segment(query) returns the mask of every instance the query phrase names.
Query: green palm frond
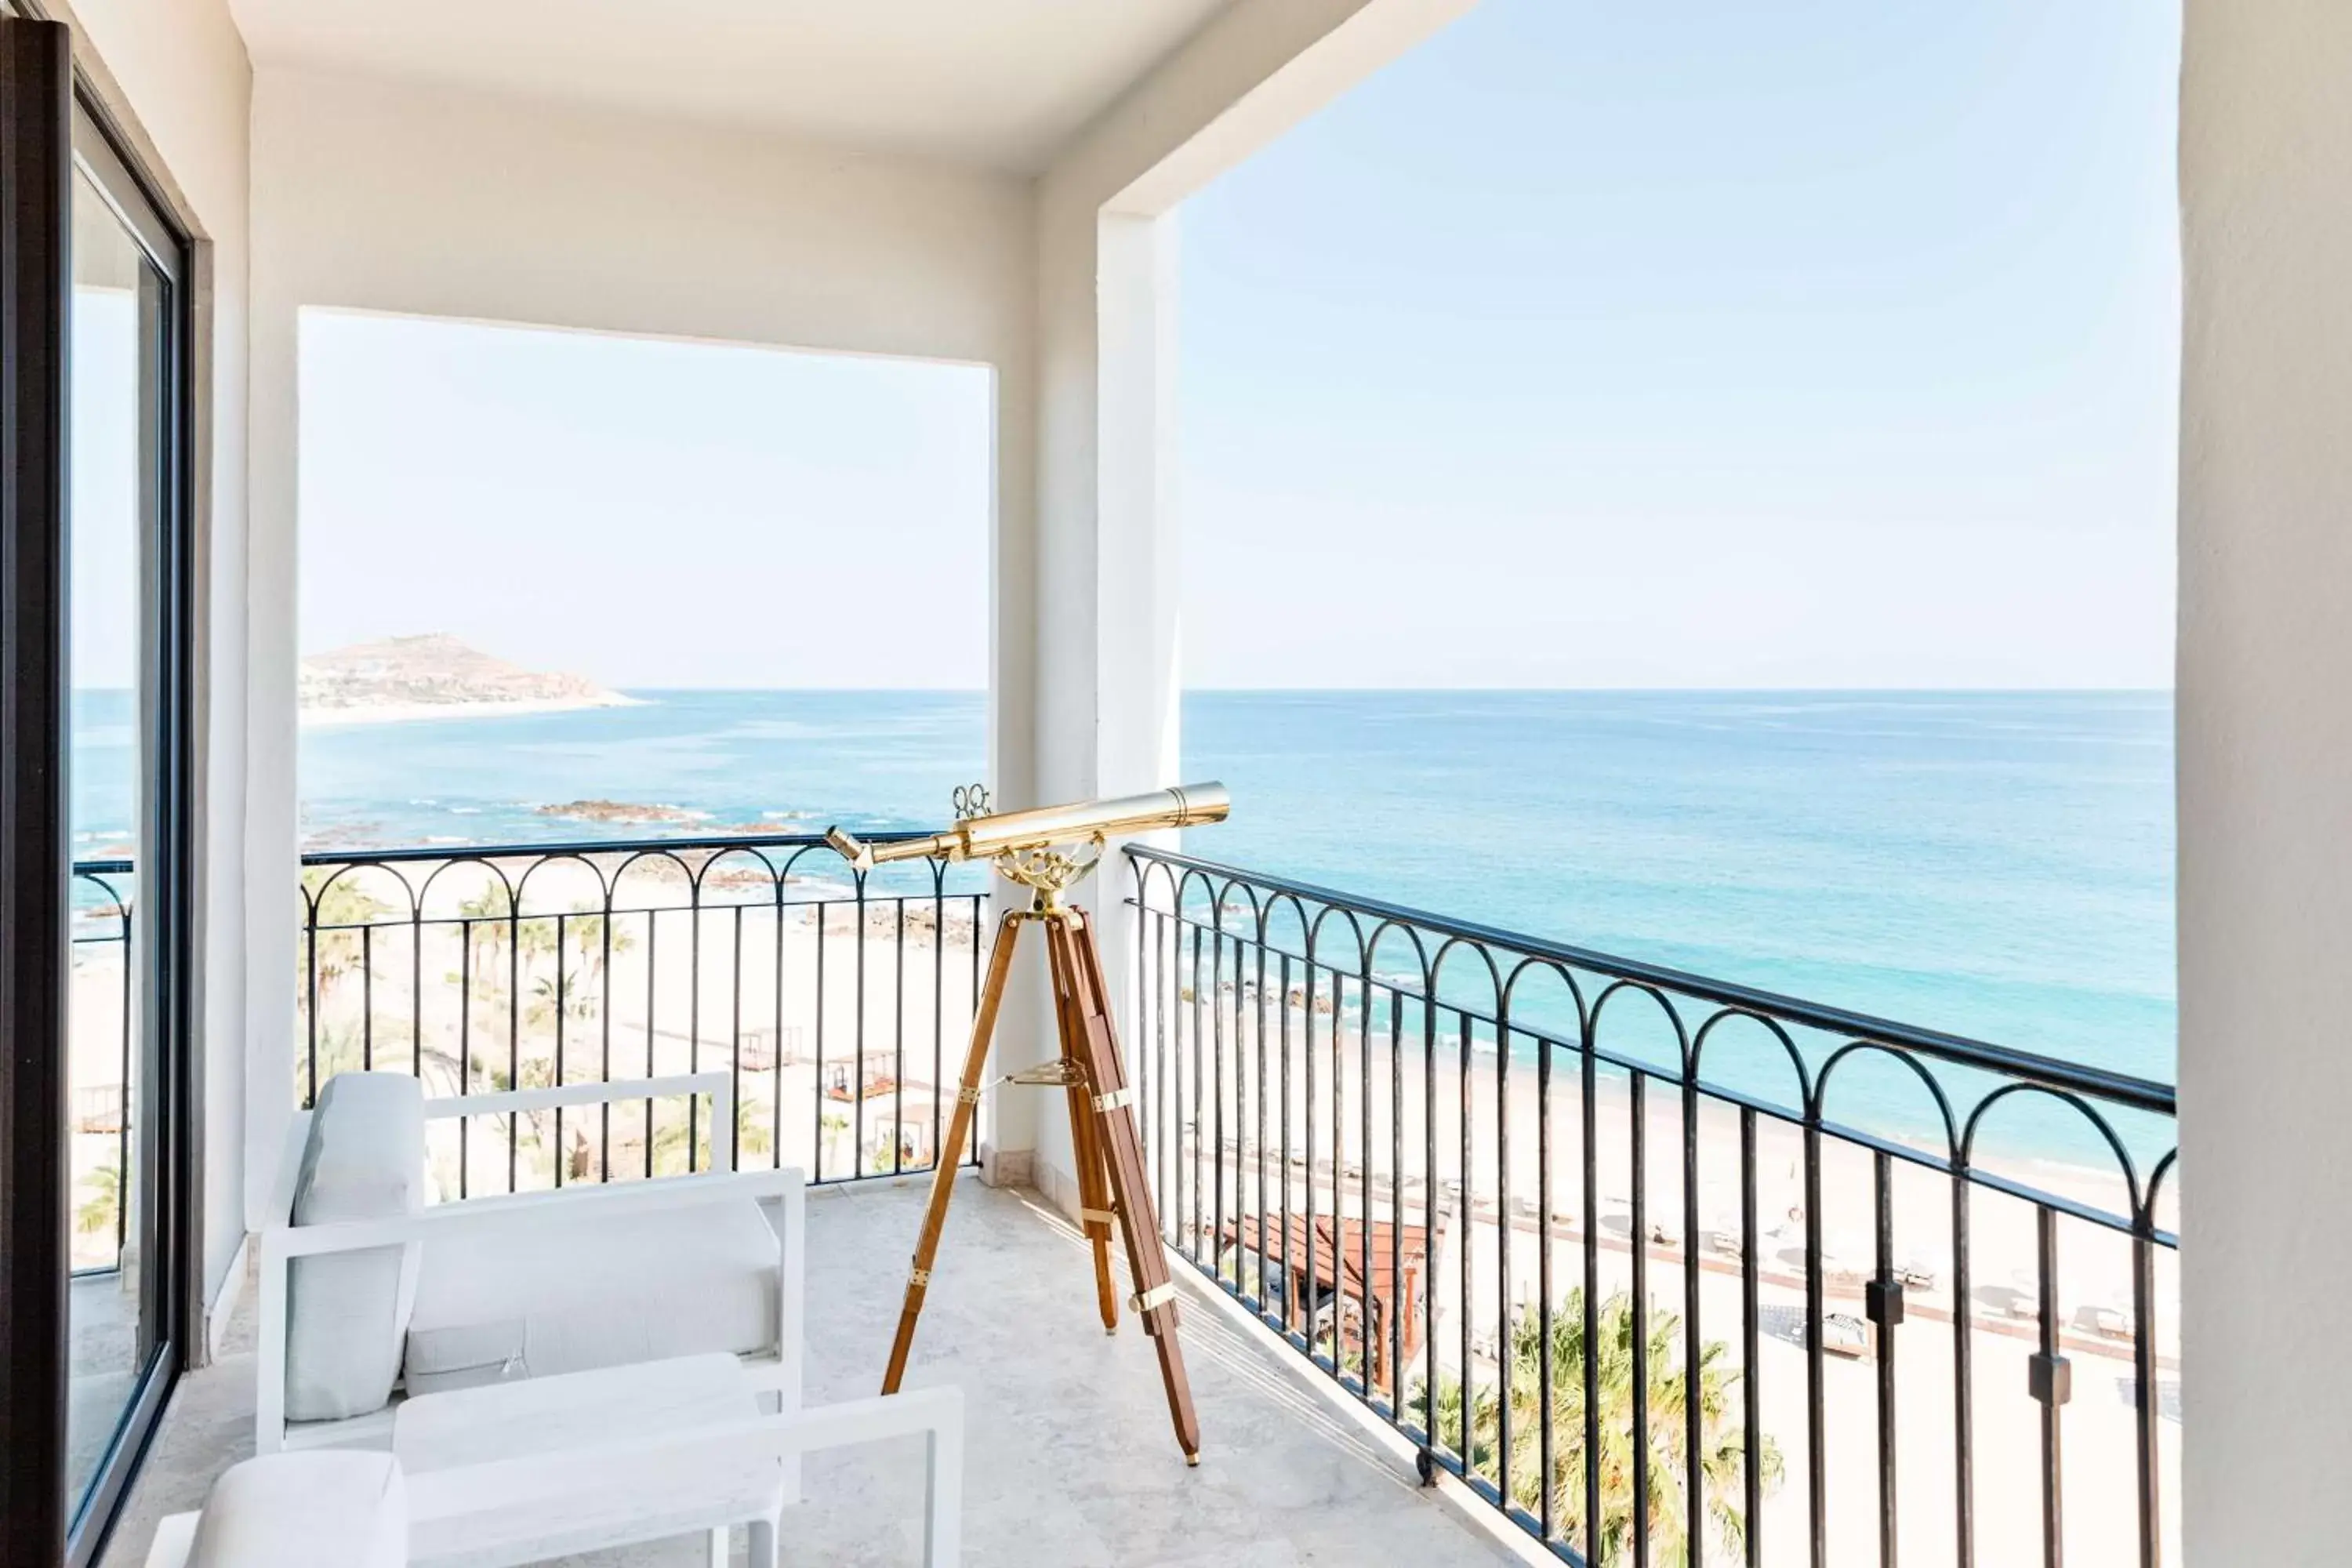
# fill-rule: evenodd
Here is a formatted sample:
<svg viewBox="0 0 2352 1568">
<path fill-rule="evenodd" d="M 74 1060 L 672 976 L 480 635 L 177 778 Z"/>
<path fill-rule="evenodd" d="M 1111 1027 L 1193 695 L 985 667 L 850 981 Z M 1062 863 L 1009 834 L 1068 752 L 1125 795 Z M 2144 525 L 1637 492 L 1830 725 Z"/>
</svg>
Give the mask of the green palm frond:
<svg viewBox="0 0 2352 1568">
<path fill-rule="evenodd" d="M 1549 1489 L 1556 1529 L 1573 1542 L 1586 1538 L 1588 1437 L 1598 1435 L 1590 1459 L 1599 1481 L 1601 1562 L 1609 1565 L 1630 1560 L 1637 1510 L 1646 1511 L 1652 1561 L 1664 1568 L 1689 1568 L 1693 1561 L 1685 1485 L 1692 1396 L 1677 1313 L 1654 1309 L 1641 1341 L 1647 1389 L 1647 1498 L 1635 1496 L 1635 1319 L 1630 1296 L 1612 1296 L 1597 1310 L 1592 1362 L 1597 1397 L 1588 1434 L 1583 1293 L 1572 1289 L 1547 1323 L 1541 1314 L 1523 1313 L 1513 1320 L 1496 1380 L 1475 1382 L 1466 1400 L 1461 1382 L 1441 1375 L 1435 1389 L 1433 1441 L 1453 1450 L 1471 1472 L 1500 1484 L 1501 1434 L 1507 1400 L 1513 1436 L 1507 1491 L 1514 1505 L 1539 1513 Z M 1742 1373 L 1728 1363 L 1726 1342 L 1712 1340 L 1700 1346 L 1697 1389 L 1699 1468 L 1706 1496 L 1705 1511 L 1727 1552 L 1741 1551 L 1748 1527 L 1742 1506 L 1748 1451 L 1732 1406 Z M 1777 1490 L 1783 1473 L 1778 1447 L 1765 1437 L 1757 1455 L 1764 1491 Z M 1545 1410 L 1548 1366 L 1553 1453 L 1548 1475 L 1538 1437 Z M 1412 1394 L 1408 1407 L 1425 1407 L 1429 1388 L 1425 1382 Z"/>
</svg>

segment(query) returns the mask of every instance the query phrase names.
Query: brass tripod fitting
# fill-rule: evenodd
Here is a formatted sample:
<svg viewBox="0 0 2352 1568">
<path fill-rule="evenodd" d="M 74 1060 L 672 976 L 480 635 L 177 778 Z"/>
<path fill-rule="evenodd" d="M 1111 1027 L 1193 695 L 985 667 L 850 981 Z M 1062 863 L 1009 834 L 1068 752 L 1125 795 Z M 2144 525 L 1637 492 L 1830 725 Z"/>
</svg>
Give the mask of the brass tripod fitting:
<svg viewBox="0 0 2352 1568">
<path fill-rule="evenodd" d="M 1068 1087 L 1087 1082 L 1083 1066 L 1071 1058 L 1064 1057 L 1051 1061 L 1004 1074 L 996 1082 L 1033 1087 Z"/>
</svg>

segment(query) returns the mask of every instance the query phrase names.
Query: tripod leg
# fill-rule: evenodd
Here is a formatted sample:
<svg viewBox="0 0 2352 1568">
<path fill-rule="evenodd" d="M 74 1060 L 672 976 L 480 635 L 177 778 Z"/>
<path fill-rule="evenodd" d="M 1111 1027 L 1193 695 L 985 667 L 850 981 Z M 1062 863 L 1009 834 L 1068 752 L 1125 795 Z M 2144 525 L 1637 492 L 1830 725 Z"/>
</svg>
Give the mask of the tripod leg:
<svg viewBox="0 0 2352 1568">
<path fill-rule="evenodd" d="M 1091 923 L 1081 910 L 1047 921 L 1047 942 L 1061 944 L 1062 963 L 1072 977 L 1081 1027 L 1074 1046 L 1095 1086 L 1094 1108 L 1136 1293 L 1135 1303 L 1147 1332 L 1154 1341 L 1176 1436 L 1189 1464 L 1197 1464 L 1200 1446 L 1197 1417 L 1177 1335 L 1176 1287 L 1169 1272 L 1149 1184 L 1139 1135 L 1108 1009 L 1108 1001 Z"/>
<path fill-rule="evenodd" d="M 989 1046 L 1008 976 L 1021 922 L 1029 918 L 1024 911 L 1007 911 L 999 927 L 984 986 L 980 997 L 956 1105 L 943 1142 L 937 1152 L 930 1194 L 914 1257 L 900 1318 L 881 1390 L 886 1396 L 899 1390 L 964 1147 L 975 1117 Z"/>
<path fill-rule="evenodd" d="M 1107 1334 L 1116 1334 L 1119 1310 L 1111 1263 L 1112 1209 L 1100 1139 L 1091 1101 L 1096 1089 L 1079 1049 L 1086 1027 L 1079 1007 L 1078 978 L 1068 966 L 1064 944 L 1048 941 L 1048 960 L 1055 997 L 1056 1016 L 1064 1058 L 1076 1069 L 1066 1091 L 1073 1139 L 1073 1157 L 1077 1174 L 1082 1228 L 1088 1240 L 1094 1266 L 1099 1313 Z"/>
</svg>

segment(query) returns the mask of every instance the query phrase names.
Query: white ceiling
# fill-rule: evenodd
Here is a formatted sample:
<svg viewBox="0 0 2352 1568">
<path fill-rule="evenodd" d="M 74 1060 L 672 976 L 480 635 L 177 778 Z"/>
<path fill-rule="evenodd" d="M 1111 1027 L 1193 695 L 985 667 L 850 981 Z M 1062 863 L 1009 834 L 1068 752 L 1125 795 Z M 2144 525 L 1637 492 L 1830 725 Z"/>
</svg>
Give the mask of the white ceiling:
<svg viewBox="0 0 2352 1568">
<path fill-rule="evenodd" d="M 303 64 L 791 132 L 857 146 L 1031 173 L 1042 167 L 1062 142 L 1229 0 L 229 0 L 256 65 Z"/>
</svg>

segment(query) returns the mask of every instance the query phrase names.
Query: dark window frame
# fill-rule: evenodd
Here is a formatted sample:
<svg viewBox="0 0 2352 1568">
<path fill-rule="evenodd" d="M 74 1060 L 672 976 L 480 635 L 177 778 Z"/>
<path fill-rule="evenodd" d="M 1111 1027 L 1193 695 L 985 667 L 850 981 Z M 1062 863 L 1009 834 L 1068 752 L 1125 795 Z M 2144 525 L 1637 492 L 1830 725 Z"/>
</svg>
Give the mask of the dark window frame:
<svg viewBox="0 0 2352 1568">
<path fill-rule="evenodd" d="M 194 991 L 195 607 L 194 311 L 194 242 L 73 58 L 69 34 L 21 0 L 0 9 L 0 1561 L 85 1567 L 98 1558 L 172 1389 L 202 1331 L 197 1220 Z M 154 456 L 157 506 L 142 543 L 142 710 L 144 833 L 137 888 L 143 1074 L 140 1105 L 143 1314 L 153 1345 L 81 1496 L 65 1495 L 70 1318 L 64 1163 L 69 852 L 67 554 L 71 208 L 78 170 L 114 209 L 164 282 L 154 377 L 162 438 Z"/>
</svg>

